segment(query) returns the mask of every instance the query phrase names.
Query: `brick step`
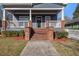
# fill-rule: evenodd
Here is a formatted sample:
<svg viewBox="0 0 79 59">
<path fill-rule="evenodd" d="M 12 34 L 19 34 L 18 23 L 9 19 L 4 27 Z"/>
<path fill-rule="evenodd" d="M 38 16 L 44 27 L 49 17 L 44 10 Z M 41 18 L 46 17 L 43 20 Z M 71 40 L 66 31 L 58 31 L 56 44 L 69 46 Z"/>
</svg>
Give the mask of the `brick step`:
<svg viewBox="0 0 79 59">
<path fill-rule="evenodd" d="M 31 38 L 31 40 L 47 40 L 47 38 Z"/>
<path fill-rule="evenodd" d="M 37 36 L 32 36 L 32 38 L 46 38 L 46 35 L 38 35 L 40 36 L 35 35 Z"/>
<path fill-rule="evenodd" d="M 47 40 L 47 38 L 39 37 L 34 37 L 36 38 L 31 38 L 31 40 Z"/>
<path fill-rule="evenodd" d="M 46 29 L 34 29 L 34 32 L 37 33 L 46 33 Z"/>
<path fill-rule="evenodd" d="M 32 38 L 41 38 L 42 37 L 43 38 L 47 36 L 45 35 L 33 35 Z"/>
<path fill-rule="evenodd" d="M 31 39 L 34 40 L 46 40 L 47 39 L 46 36 L 47 38 L 46 34 L 34 34 Z"/>
<path fill-rule="evenodd" d="M 34 29 L 34 33 L 31 39 L 32 40 L 46 40 L 47 39 L 46 36 L 47 38 L 46 34 L 47 36 L 46 32 L 47 34 L 46 29 L 36 28 L 38 29 Z"/>
</svg>

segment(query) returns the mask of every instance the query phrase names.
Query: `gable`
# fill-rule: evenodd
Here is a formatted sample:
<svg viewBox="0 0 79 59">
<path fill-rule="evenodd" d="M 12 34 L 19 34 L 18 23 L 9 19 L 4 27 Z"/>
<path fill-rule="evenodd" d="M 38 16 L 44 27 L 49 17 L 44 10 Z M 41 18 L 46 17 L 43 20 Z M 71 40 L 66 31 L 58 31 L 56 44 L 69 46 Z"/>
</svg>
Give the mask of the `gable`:
<svg viewBox="0 0 79 59">
<path fill-rule="evenodd" d="M 62 8 L 64 6 L 53 3 L 40 3 L 38 4 L 33 5 L 33 8 Z"/>
</svg>

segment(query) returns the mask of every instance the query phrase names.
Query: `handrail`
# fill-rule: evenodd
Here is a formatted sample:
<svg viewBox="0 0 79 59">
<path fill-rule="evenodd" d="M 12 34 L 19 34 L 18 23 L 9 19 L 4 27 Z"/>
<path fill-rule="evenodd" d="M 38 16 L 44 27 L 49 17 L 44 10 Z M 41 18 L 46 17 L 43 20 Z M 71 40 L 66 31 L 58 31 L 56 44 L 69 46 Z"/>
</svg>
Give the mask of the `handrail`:
<svg viewBox="0 0 79 59">
<path fill-rule="evenodd" d="M 25 20 L 21 21 L 8 21 L 11 22 L 29 22 L 27 21 L 23 21 Z"/>
<path fill-rule="evenodd" d="M 51 27 L 55 27 L 58 22 L 57 20 L 55 21 L 56 20 L 51 20 L 49 21 L 48 22 L 48 26 Z"/>
</svg>

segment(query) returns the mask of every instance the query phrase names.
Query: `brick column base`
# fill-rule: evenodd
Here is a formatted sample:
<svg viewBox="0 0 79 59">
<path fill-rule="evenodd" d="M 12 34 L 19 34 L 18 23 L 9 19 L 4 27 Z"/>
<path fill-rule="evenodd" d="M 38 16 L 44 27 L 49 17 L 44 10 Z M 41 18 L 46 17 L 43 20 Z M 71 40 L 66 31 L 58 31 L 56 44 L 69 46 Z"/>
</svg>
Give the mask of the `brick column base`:
<svg viewBox="0 0 79 59">
<path fill-rule="evenodd" d="M 49 41 L 53 41 L 54 37 L 54 29 L 52 28 L 48 28 L 47 33 L 48 39 Z"/>
<path fill-rule="evenodd" d="M 26 27 L 25 30 L 25 40 L 30 40 L 30 30 L 31 32 L 30 27 Z"/>
<path fill-rule="evenodd" d="M 2 20 L 2 31 L 6 31 L 6 21 Z"/>
<path fill-rule="evenodd" d="M 63 20 L 61 20 L 61 31 L 64 31 L 65 21 Z"/>
<path fill-rule="evenodd" d="M 29 26 L 27 27 L 32 27 L 32 20 L 29 20 Z"/>
<path fill-rule="evenodd" d="M 46 25 L 45 23 L 46 28 L 50 27 L 48 25 L 48 20 L 45 21 Z"/>
</svg>

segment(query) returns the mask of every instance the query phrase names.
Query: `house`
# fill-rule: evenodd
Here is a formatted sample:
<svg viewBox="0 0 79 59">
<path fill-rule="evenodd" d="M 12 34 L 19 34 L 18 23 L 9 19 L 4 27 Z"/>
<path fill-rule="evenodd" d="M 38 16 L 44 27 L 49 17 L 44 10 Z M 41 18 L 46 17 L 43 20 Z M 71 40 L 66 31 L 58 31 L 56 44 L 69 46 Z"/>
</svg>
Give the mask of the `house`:
<svg viewBox="0 0 79 59">
<path fill-rule="evenodd" d="M 65 22 L 65 27 L 69 29 L 79 29 L 79 18 L 75 18 L 69 21 Z"/>
<path fill-rule="evenodd" d="M 65 21 L 64 16 L 64 5 L 60 3 L 25 3 L 23 4 L 19 3 L 21 4 L 11 3 L 4 3 L 6 4 L 2 4 L 4 8 L 3 7 L 3 12 L 2 27 L 2 31 L 11 30 L 23 30 L 26 28 L 24 27 L 29 27 L 33 29 L 34 31 L 36 29 L 41 29 L 39 30 L 38 31 L 38 32 L 42 29 L 46 29 L 51 27 L 52 28 L 57 29 L 58 28 L 62 30 L 64 30 L 64 19 Z M 61 18 L 62 19 L 58 20 L 58 14 L 61 13 Z"/>
</svg>

